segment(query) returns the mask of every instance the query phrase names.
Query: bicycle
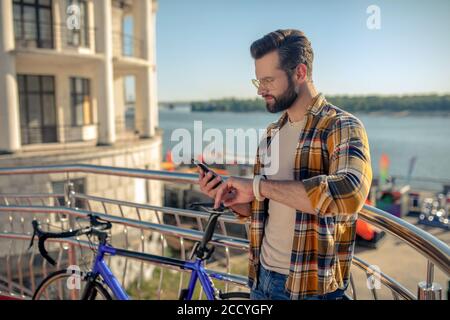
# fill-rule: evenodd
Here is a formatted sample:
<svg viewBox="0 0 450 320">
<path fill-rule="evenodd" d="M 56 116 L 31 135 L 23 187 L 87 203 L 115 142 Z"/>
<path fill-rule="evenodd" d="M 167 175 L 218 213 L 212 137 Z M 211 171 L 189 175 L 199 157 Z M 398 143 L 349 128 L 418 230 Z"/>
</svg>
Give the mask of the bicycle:
<svg viewBox="0 0 450 320">
<path fill-rule="evenodd" d="M 30 249 L 37 235 L 39 252 L 50 264 L 55 265 L 55 261 L 50 257 L 45 247 L 45 240 L 52 238 L 67 238 L 84 235 L 97 237 L 98 241 L 95 258 L 90 271 L 80 273 L 76 276 L 79 280 L 79 286 L 68 288 L 67 284 L 70 277 L 74 276 L 72 270 L 65 269 L 54 272 L 43 280 L 33 294 L 32 300 L 50 299 L 54 297 L 66 300 L 71 299 L 80 300 L 95 300 L 99 299 L 110 300 L 114 298 L 118 300 L 129 300 L 130 298 L 104 260 L 105 255 L 134 258 L 167 266 L 171 266 L 191 271 L 188 288 L 181 290 L 179 300 L 191 300 L 198 280 L 208 300 L 251 299 L 248 292 L 235 292 L 223 293 L 215 287 L 211 278 L 221 279 L 222 275 L 213 273 L 208 274 L 203 265 L 211 256 L 214 250 L 214 246 L 207 246 L 212 238 L 219 216 L 226 211 L 223 206 L 217 210 L 208 207 L 203 203 L 193 203 L 191 207 L 199 207 L 210 214 L 202 240 L 196 243 L 188 261 L 112 247 L 108 242 L 108 235 L 105 231 L 111 229 L 112 223 L 92 214 L 88 215 L 90 226 L 71 231 L 56 233 L 43 231 L 38 221 L 34 220 L 32 224 L 34 232 L 30 242 Z M 63 283 L 58 283 L 61 279 Z"/>
</svg>

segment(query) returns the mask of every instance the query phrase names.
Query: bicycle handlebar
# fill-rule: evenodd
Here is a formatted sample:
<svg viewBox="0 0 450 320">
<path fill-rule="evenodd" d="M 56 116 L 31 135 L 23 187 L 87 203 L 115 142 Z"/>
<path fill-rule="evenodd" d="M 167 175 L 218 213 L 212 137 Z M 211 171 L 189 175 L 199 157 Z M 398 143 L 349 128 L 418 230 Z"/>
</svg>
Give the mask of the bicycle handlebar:
<svg viewBox="0 0 450 320">
<path fill-rule="evenodd" d="M 58 233 L 50 232 L 46 232 L 41 229 L 38 221 L 33 219 L 32 223 L 33 229 L 33 233 L 28 250 L 33 246 L 35 236 L 39 237 L 38 238 L 38 246 L 40 254 L 52 265 L 56 265 L 56 263 L 49 255 L 45 247 L 45 241 L 50 238 L 68 238 L 81 235 L 94 234 L 100 237 L 105 234 L 103 230 L 111 229 L 112 225 L 109 221 L 101 222 L 99 218 L 93 215 L 89 215 L 90 221 L 91 226 L 78 229 L 71 231 L 67 231 Z"/>
<path fill-rule="evenodd" d="M 231 210 L 227 207 L 226 207 L 221 203 L 219 207 L 220 208 L 214 209 L 214 203 L 206 202 L 194 202 L 190 204 L 188 208 L 191 209 L 195 207 L 198 207 L 211 214 L 217 214 L 219 215 L 227 211 L 227 210 Z"/>
</svg>

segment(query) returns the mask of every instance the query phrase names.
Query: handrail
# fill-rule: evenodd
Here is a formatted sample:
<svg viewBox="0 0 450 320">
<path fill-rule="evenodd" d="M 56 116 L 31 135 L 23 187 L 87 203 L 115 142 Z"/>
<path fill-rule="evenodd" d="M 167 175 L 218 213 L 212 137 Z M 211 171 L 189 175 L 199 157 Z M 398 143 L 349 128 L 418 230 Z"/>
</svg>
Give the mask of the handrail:
<svg viewBox="0 0 450 320">
<path fill-rule="evenodd" d="M 75 209 L 63 210 L 66 207 L 49 207 L 42 209 L 42 207 L 22 206 L 0 206 L 0 212 L 5 211 L 11 211 L 6 209 L 12 209 L 12 212 L 33 213 L 62 213 L 67 214 L 70 216 L 80 216 L 80 210 L 83 217 L 87 211 Z M 408 300 L 415 299 L 415 296 L 407 289 L 402 285 L 380 271 L 379 274 L 379 280 L 385 286 L 391 290 L 395 297 L 401 297 Z M 229 283 L 233 283 L 241 286 L 245 286 L 245 277 L 228 273 L 220 273 L 223 280 Z M 0 239 L 29 240 L 31 236 L 30 233 L 25 234 L 24 233 L 6 232 L 0 232 Z M 158 225 L 152 226 L 159 229 L 156 231 L 166 234 L 173 234 L 174 230 L 179 237 L 185 235 L 185 229 L 172 226 L 170 226 L 169 231 L 164 228 L 158 228 Z M 125 219 L 118 217 L 117 223 L 129 226 L 143 228 L 148 229 L 145 225 L 140 224 L 137 220 Z M 81 247 L 88 248 L 90 243 L 80 240 L 71 238 L 69 239 L 56 239 L 53 241 L 61 243 L 66 242 L 69 244 L 77 244 Z M 371 269 L 371 266 L 364 261 L 354 256 L 353 263 L 352 264 L 366 272 Z M 242 248 L 248 249 L 248 240 L 241 240 Z M 113 217 L 115 216 L 105 215 L 101 214 L 103 218 Z M 190 238 L 198 240 L 198 237 L 192 237 Z M 136 223 L 130 224 L 130 220 Z M 222 241 L 219 238 L 218 243 Z M 168 268 L 172 268 L 174 267 L 166 266 Z M 178 209 L 182 211 L 184 209 Z M 159 210 L 162 212 L 165 210 Z"/>
<path fill-rule="evenodd" d="M 5 168 L 0 168 L 0 175 L 31 174 L 67 173 L 73 172 L 78 172 L 100 174 L 112 175 L 137 178 L 150 179 L 172 182 L 196 184 L 198 179 L 197 175 L 193 174 L 176 172 L 153 170 L 126 168 L 120 168 L 108 166 L 101 166 L 85 164 L 76 164 L 74 165 L 61 165 L 39 166 L 29 166 Z"/>
<path fill-rule="evenodd" d="M 198 211 L 192 210 L 175 208 L 171 207 L 159 206 L 144 204 L 140 204 L 132 202 L 112 199 L 108 199 L 108 203 L 113 204 L 129 206 L 133 206 L 134 208 L 163 211 L 165 213 L 182 215 L 188 217 L 196 217 L 209 218 L 210 214 L 205 212 Z M 221 215 L 217 220 L 227 222 L 238 224 L 244 224 L 245 222 L 239 219 L 225 215 Z M 95 196 L 80 194 L 74 194 L 77 199 L 100 201 L 106 200 L 104 198 Z"/>
<path fill-rule="evenodd" d="M 450 277 L 450 250 L 449 246 L 430 234 L 405 221 L 372 206 L 365 205 L 358 215 L 364 220 L 390 233 L 409 244 L 434 263 Z M 157 180 L 182 183 L 197 184 L 198 178 L 196 174 L 165 171 L 128 168 L 120 168 L 108 166 L 101 166 L 86 164 L 76 164 L 72 165 L 62 165 L 34 166 L 7 168 L 0 168 L 0 175 L 27 174 L 42 174 L 57 173 L 78 172 L 113 175 Z"/>
<path fill-rule="evenodd" d="M 377 208 L 365 205 L 359 215 L 359 217 L 363 220 L 380 228 L 388 232 L 411 245 L 415 249 L 428 259 L 438 266 L 438 267 L 450 277 L 450 247 L 442 241 L 430 234 L 404 220 L 392 215 Z"/>
<path fill-rule="evenodd" d="M 221 279 L 243 287 L 247 287 L 247 277 L 231 274 L 209 269 L 205 269 L 208 274 L 215 274 L 219 275 Z M 74 245 L 78 247 L 82 247 L 88 249 L 92 246 L 88 241 L 71 238 L 60 238 L 58 239 L 52 238 L 46 240 L 47 242 L 56 243 L 65 243 Z M 27 241 L 31 240 L 31 235 L 27 234 L 4 232 L 0 232 L 0 238 L 8 239 L 21 240 Z M 186 272 L 190 271 L 183 269 L 176 266 L 166 265 L 162 265 L 164 264 L 156 262 L 143 261 L 150 264 L 160 265 L 166 267 L 166 268 Z M 139 260 L 138 258 L 130 257 L 130 259 L 134 259 Z"/>
<path fill-rule="evenodd" d="M 382 272 L 380 270 L 379 274 L 379 278 L 382 283 L 393 292 L 407 300 L 414 300 L 415 296 L 407 289 L 399 283 Z M 243 287 L 247 286 L 247 277 L 216 271 L 213 273 L 219 274 L 223 280 Z M 91 245 L 88 241 L 71 238 L 59 239 L 54 239 L 52 238 L 47 240 L 50 242 L 71 244 L 77 247 L 90 248 Z M 12 232 L 0 232 L 0 239 L 5 239 L 29 241 L 31 237 L 30 233 L 25 234 Z M 353 260 L 353 264 L 364 271 L 370 270 L 370 265 L 361 259 L 354 257 Z M 152 263 L 158 265 L 171 269 L 178 270 L 177 266 L 167 266 L 161 265 L 156 262 Z M 207 269 L 208 274 L 213 272 Z M 247 248 L 248 246 L 248 241 L 246 240 Z M 186 270 L 180 269 L 178 271 L 184 271 Z M 72 210 L 69 214 L 73 214 Z"/>
<path fill-rule="evenodd" d="M 395 280 L 380 271 L 378 275 L 379 279 L 380 283 L 381 282 L 390 289 L 393 290 L 402 297 L 407 300 L 415 300 L 416 298 L 413 293 L 412 293 L 402 285 Z M 352 263 L 361 269 L 366 270 L 366 271 L 371 269 L 371 266 L 363 260 L 355 256 L 354 255 Z"/>
<path fill-rule="evenodd" d="M 428 260 L 428 266 L 427 273 L 432 275 L 434 265 L 441 269 L 446 275 L 450 277 L 450 250 L 449 246 L 432 235 L 409 223 L 377 208 L 365 205 L 359 213 L 359 218 L 388 232 L 406 243 L 417 251 Z M 39 193 L 27 195 L 7 194 L 0 194 L 6 200 L 6 205 L 0 205 L 0 212 L 41 213 L 52 213 L 75 216 L 85 216 L 92 213 L 112 222 L 144 230 L 148 229 L 165 234 L 179 237 L 183 247 L 183 238 L 199 241 L 203 235 L 201 227 L 197 230 L 187 229 L 165 224 L 147 222 L 140 220 L 127 219 L 120 211 L 121 217 L 113 215 L 94 212 L 89 207 L 89 211 L 66 207 L 42 206 L 34 206 L 10 205 L 6 198 L 11 197 L 21 197 L 29 198 L 56 195 Z M 0 168 L 0 175 L 31 174 L 74 173 L 86 173 L 101 174 L 155 180 L 178 183 L 197 184 L 198 178 L 196 174 L 153 170 L 122 168 L 84 164 L 76 164 L 72 165 L 59 165 Z M 82 199 L 102 202 L 106 201 L 111 204 L 116 204 L 120 206 L 126 206 L 166 213 L 173 214 L 177 217 L 180 215 L 195 218 L 207 218 L 207 213 L 183 209 L 157 206 L 104 198 L 88 195 L 72 193 L 73 199 Z M 388 276 L 380 273 L 380 281 L 391 290 L 395 298 L 414 299 L 414 295 L 400 284 Z M 229 237 L 225 234 L 213 237 L 212 244 L 241 249 L 248 250 L 248 240 L 239 238 Z M 353 265 L 370 272 L 370 266 L 358 257 L 354 257 Z M 242 221 L 231 216 L 221 216 L 222 222 L 243 223 Z M 427 277 L 427 283 L 432 283 L 432 276 Z M 0 238 L 4 238 L 7 234 L 1 233 Z"/>
<path fill-rule="evenodd" d="M 412 300 L 416 298 L 411 292 L 399 283 L 382 272 L 380 270 L 379 274 L 379 278 L 382 283 L 393 292 L 407 300 Z M 243 276 L 216 271 L 213 273 L 219 274 L 222 280 L 244 287 L 247 285 L 247 278 Z M 64 239 L 48 239 L 48 241 L 58 243 L 65 243 L 75 245 L 78 247 L 90 248 L 90 244 L 88 241 L 71 238 L 66 238 Z M 30 233 L 25 234 L 12 232 L 0 232 L 0 239 L 22 240 L 24 241 L 32 239 Z M 364 271 L 370 270 L 370 265 L 364 261 L 354 256 L 353 260 L 353 264 Z M 162 266 L 171 269 L 178 270 L 177 266 L 169 266 L 159 265 Z M 78 210 L 69 210 L 69 215 L 76 214 Z M 175 227 L 172 228 L 179 230 L 179 233 L 182 234 L 184 229 Z M 247 249 L 249 244 L 247 240 L 243 240 Z M 156 261 L 152 264 L 160 265 Z M 210 270 L 205 270 L 209 273 L 213 272 Z M 179 269 L 181 272 L 186 270 Z M 161 232 L 165 232 L 165 230 L 160 230 Z"/>
<path fill-rule="evenodd" d="M 182 229 L 171 225 L 154 223 L 143 221 L 138 221 L 133 219 L 110 215 L 102 213 L 64 207 L 40 206 L 28 206 L 12 205 L 10 206 L 0 205 L 0 212 L 5 212 L 36 213 L 48 213 L 69 214 L 76 217 L 88 218 L 89 214 L 95 214 L 100 218 L 109 222 L 121 224 L 125 226 L 134 227 L 140 229 L 146 229 L 164 233 L 170 235 L 191 239 L 199 242 L 203 236 L 203 232 L 190 229 Z M 248 244 L 247 240 L 234 237 L 231 237 L 215 234 L 210 243 L 222 246 L 226 246 L 244 250 L 248 249 Z"/>
</svg>

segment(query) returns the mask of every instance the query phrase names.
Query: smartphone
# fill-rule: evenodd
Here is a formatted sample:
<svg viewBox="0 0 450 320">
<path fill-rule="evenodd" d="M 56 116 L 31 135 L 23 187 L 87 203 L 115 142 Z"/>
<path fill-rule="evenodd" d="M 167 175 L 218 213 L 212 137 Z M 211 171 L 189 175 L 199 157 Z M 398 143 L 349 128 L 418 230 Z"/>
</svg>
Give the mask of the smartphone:
<svg viewBox="0 0 450 320">
<path fill-rule="evenodd" d="M 210 180 L 207 182 L 209 182 L 216 178 L 217 176 L 218 175 L 205 164 L 197 160 L 191 159 L 191 163 L 202 169 L 202 170 L 205 174 L 205 176 L 208 172 L 212 172 L 212 176 Z M 222 183 L 222 181 L 221 180 L 218 184 L 218 185 Z"/>
</svg>

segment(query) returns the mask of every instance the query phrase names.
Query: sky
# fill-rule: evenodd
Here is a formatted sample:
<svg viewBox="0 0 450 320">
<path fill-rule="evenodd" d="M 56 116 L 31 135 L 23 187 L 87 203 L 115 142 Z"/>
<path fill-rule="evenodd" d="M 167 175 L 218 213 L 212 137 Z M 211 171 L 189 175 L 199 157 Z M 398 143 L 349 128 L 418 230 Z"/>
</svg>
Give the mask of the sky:
<svg viewBox="0 0 450 320">
<path fill-rule="evenodd" d="M 159 0 L 156 25 L 158 96 L 159 101 L 184 101 L 218 99 L 227 97 L 256 98 L 256 91 L 249 80 L 254 77 L 254 62 L 249 53 L 249 47 L 253 41 L 276 29 L 293 28 L 303 30 L 311 41 L 315 56 L 313 68 L 313 79 L 319 91 L 329 95 L 409 94 L 450 93 L 450 0 L 415 1 L 411 0 L 344 0 L 340 1 L 238 0 Z M 371 4 L 380 8 L 380 29 L 369 29 L 366 22 L 372 14 L 365 12 Z"/>
</svg>

